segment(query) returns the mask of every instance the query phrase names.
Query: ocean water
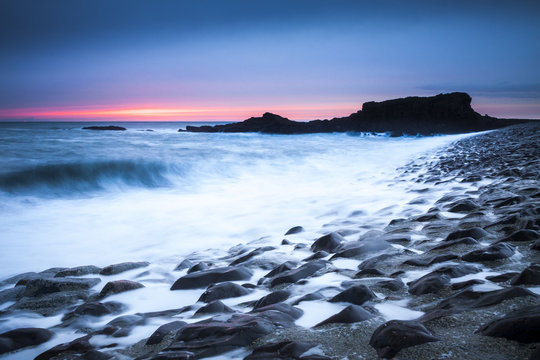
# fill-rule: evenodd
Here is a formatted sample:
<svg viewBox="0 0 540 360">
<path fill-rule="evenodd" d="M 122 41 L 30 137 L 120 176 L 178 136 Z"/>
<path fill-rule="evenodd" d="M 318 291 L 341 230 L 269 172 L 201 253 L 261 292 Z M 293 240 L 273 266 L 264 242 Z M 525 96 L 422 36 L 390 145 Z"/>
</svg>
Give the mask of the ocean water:
<svg viewBox="0 0 540 360">
<path fill-rule="evenodd" d="M 83 123 L 0 123 L 0 279 L 27 271 L 41 271 L 50 267 L 92 264 L 100 266 L 126 261 L 149 261 L 171 271 L 184 258 L 194 252 L 211 256 L 213 251 L 252 241 L 273 245 L 279 244 L 284 233 L 292 226 L 300 225 L 307 229 L 303 236 L 307 238 L 354 224 L 364 230 L 381 229 L 393 218 L 412 215 L 427 210 L 429 203 L 415 203 L 415 185 L 404 178 L 398 168 L 415 159 L 429 160 L 433 154 L 456 140 L 470 135 L 394 138 L 361 134 L 320 134 L 298 135 L 229 134 L 178 133 L 187 123 L 119 123 L 128 131 L 82 131 Z"/>
</svg>

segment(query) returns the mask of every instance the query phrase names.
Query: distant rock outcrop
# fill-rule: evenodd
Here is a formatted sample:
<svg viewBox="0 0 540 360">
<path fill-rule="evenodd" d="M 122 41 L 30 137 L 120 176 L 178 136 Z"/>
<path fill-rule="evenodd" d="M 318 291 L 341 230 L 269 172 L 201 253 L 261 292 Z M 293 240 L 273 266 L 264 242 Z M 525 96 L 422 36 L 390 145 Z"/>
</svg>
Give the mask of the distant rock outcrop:
<svg viewBox="0 0 540 360">
<path fill-rule="evenodd" d="M 315 120 L 307 122 L 298 122 L 267 112 L 261 117 L 253 117 L 242 122 L 211 126 L 187 126 L 185 131 L 192 132 L 257 132 L 273 134 L 293 134 L 339 132 L 389 132 L 392 136 L 409 135 L 423 135 L 461 133 L 488 130 L 512 125 L 526 120 L 497 119 L 486 115 L 482 116 L 473 110 L 471 106 L 471 98 L 468 94 L 456 92 L 428 97 L 410 97 L 378 102 L 368 102 L 363 104 L 363 109 L 346 117 L 329 120 Z"/>
<path fill-rule="evenodd" d="M 110 125 L 112 126 L 92 126 L 84 127 L 81 129 L 86 130 L 108 130 L 119 131 L 123 131 L 127 130 L 126 128 L 118 126 L 114 126 Z"/>
</svg>

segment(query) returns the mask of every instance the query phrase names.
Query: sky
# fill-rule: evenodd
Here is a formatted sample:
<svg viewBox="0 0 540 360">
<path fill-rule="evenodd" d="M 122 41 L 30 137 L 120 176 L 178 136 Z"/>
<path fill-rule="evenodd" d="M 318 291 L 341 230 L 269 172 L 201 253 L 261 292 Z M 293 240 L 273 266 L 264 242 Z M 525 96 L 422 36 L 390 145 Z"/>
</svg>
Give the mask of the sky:
<svg viewBox="0 0 540 360">
<path fill-rule="evenodd" d="M 287 0 L 0 0 L 0 120 L 205 120 L 240 120 L 269 111 L 298 120 L 344 116 L 361 109 L 362 103 L 408 96 L 429 96 L 452 91 L 465 91 L 473 97 L 473 108 L 480 113 L 499 117 L 540 118 L 540 1 L 431 0 L 427 1 Z"/>
</svg>

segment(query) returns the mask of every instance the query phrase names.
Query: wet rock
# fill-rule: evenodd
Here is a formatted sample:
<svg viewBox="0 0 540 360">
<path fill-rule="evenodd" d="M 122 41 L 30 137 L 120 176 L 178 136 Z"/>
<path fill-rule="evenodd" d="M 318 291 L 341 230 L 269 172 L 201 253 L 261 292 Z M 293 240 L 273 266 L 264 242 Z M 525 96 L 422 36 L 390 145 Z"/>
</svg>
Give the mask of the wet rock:
<svg viewBox="0 0 540 360">
<path fill-rule="evenodd" d="M 409 259 L 403 262 L 403 264 L 415 266 L 423 266 L 421 267 L 429 266 L 433 264 L 447 261 L 459 258 L 458 254 L 452 253 L 448 253 L 448 254 L 429 256 L 431 257 L 419 258 L 415 258 Z"/>
<path fill-rule="evenodd" d="M 102 275 L 114 275 L 127 271 L 148 266 L 151 263 L 147 262 L 123 262 L 125 263 L 114 264 L 107 266 L 100 271 L 101 276 Z"/>
<path fill-rule="evenodd" d="M 479 208 L 480 206 L 479 204 L 474 201 L 470 199 L 462 199 L 464 200 L 459 200 L 451 204 L 450 207 L 448 211 L 451 212 L 457 213 L 470 212 Z"/>
<path fill-rule="evenodd" d="M 462 256 L 462 260 L 470 262 L 493 261 L 503 259 L 510 257 L 514 255 L 515 251 L 513 247 L 505 243 L 500 243 L 493 245 L 486 248 L 472 251 Z"/>
<path fill-rule="evenodd" d="M 358 286 L 353 286 L 339 293 L 329 300 L 331 302 L 346 302 L 357 305 L 361 305 L 370 300 L 376 298 L 376 296 L 367 286 L 363 285 L 356 285 Z"/>
<path fill-rule="evenodd" d="M 360 270 L 372 268 L 377 268 L 377 266 L 380 266 L 387 263 L 387 262 L 392 261 L 395 256 L 399 254 L 400 253 L 395 253 L 393 254 L 382 254 L 371 258 L 366 260 L 359 264 L 358 269 Z"/>
<path fill-rule="evenodd" d="M 354 275 L 354 278 L 374 277 L 378 277 L 385 276 L 385 273 L 377 269 L 373 268 L 366 268 L 361 270 Z"/>
<path fill-rule="evenodd" d="M 62 270 L 56 273 L 54 277 L 59 278 L 57 277 L 79 276 L 87 275 L 92 274 L 98 274 L 102 269 L 96 266 L 92 265 L 88 265 L 84 266 L 80 266 Z"/>
<path fill-rule="evenodd" d="M 228 298 L 238 297 L 249 294 L 249 290 L 241 286 L 231 282 L 224 282 L 216 284 L 210 285 L 206 290 L 200 297 L 198 301 L 200 301 L 208 303 L 217 300 Z"/>
<path fill-rule="evenodd" d="M 317 252 L 310 256 L 302 260 L 304 261 L 308 261 L 320 259 L 325 257 L 329 255 L 330 254 L 325 251 L 317 251 Z"/>
<path fill-rule="evenodd" d="M 87 316 L 91 316 L 98 317 L 111 314 L 118 313 L 124 309 L 124 305 L 118 302 L 107 302 L 103 303 L 99 302 L 89 302 L 78 306 L 73 310 L 67 313 L 63 316 L 62 321 L 65 321 L 76 317 Z"/>
<path fill-rule="evenodd" d="M 277 311 L 266 311 L 261 313 L 251 314 L 242 314 L 234 315 L 225 321 L 217 321 L 213 319 L 206 320 L 196 323 L 186 325 L 177 336 L 175 341 L 162 354 L 169 352 L 189 352 L 193 354 L 194 358 L 201 358 L 215 356 L 240 347 L 244 347 L 250 345 L 257 339 L 274 331 L 279 327 L 289 327 L 294 326 L 294 319 L 288 315 Z"/>
<path fill-rule="evenodd" d="M 428 222 L 432 221 L 443 220 L 444 218 L 438 213 L 427 213 L 429 214 L 422 215 L 415 217 L 412 218 L 413 221 L 424 222 Z"/>
<path fill-rule="evenodd" d="M 0 354 L 13 351 L 30 346 L 38 345 L 48 341 L 54 336 L 53 332 L 49 330 L 40 328 L 20 328 L 9 331 L 0 334 Z"/>
<path fill-rule="evenodd" d="M 533 250 L 540 250 L 540 240 L 536 240 L 533 244 L 532 243 L 530 248 Z"/>
<path fill-rule="evenodd" d="M 116 131 L 123 131 L 127 130 L 126 128 L 118 126 L 114 126 L 111 125 L 107 126 L 90 126 L 84 127 L 81 129 L 86 130 L 98 130 L 105 131 L 103 130 Z"/>
<path fill-rule="evenodd" d="M 339 233 L 335 232 L 328 234 L 319 238 L 312 244 L 311 249 L 314 252 L 321 251 L 325 251 L 329 253 L 333 253 L 340 246 L 342 242 L 347 241 Z"/>
<path fill-rule="evenodd" d="M 484 237 L 489 235 L 490 234 L 483 229 L 478 227 L 473 227 L 473 228 L 462 230 L 458 230 L 451 233 L 446 237 L 445 241 L 449 241 L 458 239 L 463 238 L 470 237 L 476 240 L 478 240 Z"/>
<path fill-rule="evenodd" d="M 261 247 L 254 250 L 250 252 L 245 255 L 241 256 L 233 261 L 228 265 L 232 266 L 237 265 L 243 263 L 256 256 L 264 253 L 265 252 L 270 251 L 276 249 L 276 248 L 271 246 L 267 246 L 265 247 Z"/>
<path fill-rule="evenodd" d="M 271 287 L 286 283 L 295 283 L 300 280 L 308 277 L 314 274 L 318 271 L 326 267 L 327 262 L 323 260 L 316 260 L 305 264 L 295 269 L 290 270 L 282 273 L 271 279 Z"/>
<path fill-rule="evenodd" d="M 189 269 L 190 268 L 194 265 L 190 260 L 186 259 L 179 264 L 178 264 L 174 270 L 177 271 L 185 269 Z"/>
<path fill-rule="evenodd" d="M 374 317 L 374 315 L 363 308 L 363 307 L 355 305 L 349 305 L 341 311 L 335 314 L 323 321 L 315 325 L 314 327 L 317 327 L 333 323 L 354 323 L 364 321 Z"/>
<path fill-rule="evenodd" d="M 482 270 L 478 267 L 473 265 L 467 264 L 460 264 L 456 265 L 444 265 L 434 270 L 432 273 L 444 274 L 449 276 L 451 278 L 455 278 L 471 274 L 480 272 Z"/>
<path fill-rule="evenodd" d="M 296 265 L 296 263 L 291 261 L 287 261 L 276 267 L 264 276 L 266 278 L 270 278 L 275 276 L 278 274 L 294 269 Z"/>
<path fill-rule="evenodd" d="M 501 242 L 511 241 L 514 242 L 520 242 L 535 241 L 540 238 L 540 234 L 536 231 L 527 229 L 522 229 L 513 233 L 507 237 L 501 240 Z"/>
<path fill-rule="evenodd" d="M 524 269 L 521 273 L 514 278 L 511 282 L 512 285 L 540 285 L 540 264 L 533 264 L 528 267 Z"/>
<path fill-rule="evenodd" d="M 279 290 L 271 293 L 270 294 L 263 297 L 256 302 L 253 308 L 256 309 L 269 305 L 284 301 L 284 300 L 288 299 L 291 294 L 290 291 L 286 290 Z"/>
<path fill-rule="evenodd" d="M 217 283 L 227 281 L 248 280 L 252 277 L 252 272 L 241 266 L 236 267 L 225 267 L 206 270 L 188 274 L 178 279 L 171 288 L 171 290 L 204 288 L 213 283 Z"/>
<path fill-rule="evenodd" d="M 88 299 L 88 295 L 86 290 L 80 290 L 76 291 L 66 291 L 47 294 L 37 297 L 24 297 L 19 300 L 8 309 L 12 310 L 15 309 L 32 311 L 45 316 L 50 316 L 58 313 L 67 307 L 79 302 L 82 300 L 84 301 Z"/>
<path fill-rule="evenodd" d="M 106 284 L 99 294 L 99 297 L 103 298 L 107 296 L 124 292 L 137 289 L 145 287 L 142 284 L 134 281 L 126 280 L 117 280 L 115 281 L 111 281 Z"/>
<path fill-rule="evenodd" d="M 429 342 L 433 342 L 442 340 L 430 333 L 421 323 L 410 321 L 392 320 L 382 325 L 375 330 L 371 338 L 369 343 L 376 351 L 379 357 L 384 358 L 392 358 L 396 356 L 400 350 L 413 346 L 423 344 Z"/>
<path fill-rule="evenodd" d="M 281 245 L 292 245 L 292 244 L 289 240 L 285 239 L 283 239 L 281 243 Z"/>
<path fill-rule="evenodd" d="M 89 343 L 90 335 L 86 335 L 67 343 L 60 344 L 38 355 L 34 360 L 49 360 L 55 358 L 65 358 L 70 359 L 66 356 L 73 356 L 72 359 L 76 355 L 81 355 L 93 350 L 93 346 Z"/>
<path fill-rule="evenodd" d="M 310 301 L 321 300 L 325 298 L 320 292 L 313 292 L 315 293 L 310 293 L 303 296 L 296 300 L 293 304 L 293 305 L 297 305 L 304 301 Z"/>
<path fill-rule="evenodd" d="M 418 279 L 408 283 L 409 289 L 409 293 L 416 295 L 421 295 L 429 293 L 434 293 L 446 287 L 450 284 L 450 279 L 449 275 L 438 273 L 433 272 Z"/>
<path fill-rule="evenodd" d="M 194 316 L 198 316 L 217 313 L 234 313 L 235 311 L 229 307 L 227 306 L 219 300 L 215 300 L 202 307 L 195 312 Z"/>
<path fill-rule="evenodd" d="M 531 296 L 537 297 L 537 295 L 526 289 L 519 287 L 512 287 L 503 289 L 486 292 L 477 292 L 470 290 L 464 290 L 441 301 L 436 307 L 437 309 L 450 310 L 467 310 L 473 308 L 479 308 L 494 305 L 506 300 L 518 297 Z"/>
<path fill-rule="evenodd" d="M 437 250 L 441 250 L 446 249 L 450 247 L 454 247 L 462 245 L 479 245 L 479 242 L 471 237 L 464 237 L 466 238 L 457 239 L 455 240 L 442 242 L 441 244 L 434 247 L 430 249 L 430 251 Z"/>
<path fill-rule="evenodd" d="M 9 301 L 15 301 L 21 297 L 21 295 L 24 291 L 25 290 L 23 286 L 20 286 L 16 287 L 10 288 L 0 291 L 0 304 L 2 304 Z"/>
<path fill-rule="evenodd" d="M 471 286 L 486 283 L 482 280 L 478 279 L 472 279 L 470 280 L 452 284 L 451 287 L 452 290 L 460 290 Z"/>
<path fill-rule="evenodd" d="M 533 343 L 540 342 L 540 305 L 536 305 L 534 306 L 526 307 L 516 311 L 512 312 L 481 327 L 477 332 L 485 336 L 500 337 L 524 343 Z"/>
<path fill-rule="evenodd" d="M 405 284 L 400 280 L 398 279 L 395 279 L 391 280 L 383 280 L 378 282 L 373 285 L 373 287 L 382 288 L 392 291 L 398 291 L 404 288 Z"/>
<path fill-rule="evenodd" d="M 208 270 L 209 268 L 208 264 L 205 262 L 199 262 L 188 269 L 187 274 L 189 274 L 200 271 Z"/>
<path fill-rule="evenodd" d="M 520 273 L 516 272 L 508 272 L 510 273 L 506 273 L 499 275 L 491 276 L 487 276 L 486 279 L 487 280 L 494 282 L 504 282 L 509 280 L 513 278 Z"/>
<path fill-rule="evenodd" d="M 183 321 L 174 321 L 162 325 L 149 337 L 145 344 L 146 345 L 153 345 L 161 343 L 166 336 L 172 333 L 176 333 L 177 332 L 184 327 L 187 323 Z"/>
<path fill-rule="evenodd" d="M 291 228 L 284 234 L 287 235 L 296 234 L 304 231 L 304 228 L 301 226 L 296 226 Z"/>
<path fill-rule="evenodd" d="M 289 341 L 284 341 L 286 342 L 274 343 L 256 347 L 251 354 L 244 358 L 244 360 L 265 360 L 272 359 L 279 360 L 277 359 L 291 360 L 296 359 L 309 360 L 309 357 L 301 357 L 305 352 L 318 345 L 313 343 L 308 343 Z M 327 359 L 331 359 L 318 355 L 316 359 L 322 360 Z"/>
<path fill-rule="evenodd" d="M 132 314 L 134 315 L 126 315 L 118 317 L 112 320 L 100 331 L 96 332 L 96 334 L 103 334 L 110 335 L 113 337 L 124 337 L 129 335 L 131 331 L 134 327 L 146 324 L 147 321 L 144 315 Z"/>
<path fill-rule="evenodd" d="M 272 304 L 262 307 L 254 309 L 250 312 L 255 313 L 267 313 L 270 311 L 278 312 L 286 315 L 293 319 L 298 319 L 304 314 L 303 310 L 285 303 L 281 302 Z"/>
<path fill-rule="evenodd" d="M 50 278 L 48 279 L 34 279 L 26 282 L 26 287 L 22 295 L 24 297 L 37 297 L 52 293 L 61 292 L 83 290 L 87 290 L 98 284 L 101 280 L 98 278 L 86 278 L 82 279 L 76 278 Z"/>
<path fill-rule="evenodd" d="M 341 246 L 337 249 L 336 254 L 330 260 L 341 257 L 348 258 L 360 258 L 365 256 L 371 253 L 378 252 L 390 248 L 392 245 L 385 240 L 381 238 L 375 238 L 368 240 L 361 240 L 347 243 Z"/>
</svg>

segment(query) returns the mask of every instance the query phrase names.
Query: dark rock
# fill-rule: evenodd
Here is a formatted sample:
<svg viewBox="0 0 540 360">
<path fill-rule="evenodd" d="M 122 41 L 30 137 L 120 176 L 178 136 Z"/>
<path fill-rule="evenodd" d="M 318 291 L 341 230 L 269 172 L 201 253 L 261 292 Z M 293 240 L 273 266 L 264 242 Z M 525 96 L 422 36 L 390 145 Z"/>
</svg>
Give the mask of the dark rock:
<svg viewBox="0 0 540 360">
<path fill-rule="evenodd" d="M 333 253 L 345 240 L 339 233 L 335 232 L 328 234 L 319 238 L 312 244 L 311 249 L 314 252 L 321 251 L 325 251 L 329 253 Z"/>
<path fill-rule="evenodd" d="M 513 278 L 520 273 L 516 272 L 510 272 L 504 274 L 492 276 L 487 276 L 486 279 L 487 280 L 494 282 L 504 282 L 509 280 Z"/>
<path fill-rule="evenodd" d="M 507 237 L 501 240 L 501 242 L 511 241 L 515 242 L 519 242 L 534 241 L 538 239 L 540 239 L 540 235 L 537 231 L 526 229 L 522 229 L 513 233 Z"/>
<path fill-rule="evenodd" d="M 123 131 L 127 130 L 126 128 L 118 126 L 114 126 L 111 125 L 107 126 L 90 126 L 84 127 L 81 129 L 88 130 L 108 130 L 119 131 Z"/>
<path fill-rule="evenodd" d="M 535 343 L 540 342 L 540 305 L 536 305 L 534 306 L 526 307 L 516 311 L 512 312 L 481 327 L 478 331 L 481 335 L 496 337 L 500 337 L 524 343 Z"/>
<path fill-rule="evenodd" d="M 392 358 L 396 356 L 401 349 L 430 342 L 440 341 L 440 339 L 436 337 L 421 324 L 419 322 L 411 321 L 392 320 L 382 325 L 375 330 L 371 338 L 369 343 L 376 351 L 379 357 L 384 358 Z"/>
<path fill-rule="evenodd" d="M 202 307 L 195 312 L 194 316 L 198 316 L 203 315 L 217 313 L 234 313 L 235 311 L 227 306 L 219 300 L 215 300 Z"/>
<path fill-rule="evenodd" d="M 9 301 L 15 301 L 20 298 L 25 289 L 24 288 L 23 286 L 18 286 L 16 287 L 10 288 L 0 291 L 0 304 L 2 304 Z"/>
<path fill-rule="evenodd" d="M 392 279 L 394 280 L 383 280 L 378 282 L 373 285 L 373 287 L 383 288 L 392 291 L 398 291 L 404 288 L 404 284 L 401 280 L 397 279 Z"/>
<path fill-rule="evenodd" d="M 89 351 L 93 351 L 93 346 L 89 343 L 90 335 L 86 335 L 67 343 L 60 344 L 38 355 L 34 360 L 47 360 L 58 357 L 61 358 L 67 358 L 63 356 L 68 354 L 72 356 L 75 354 L 83 354 Z"/>
<path fill-rule="evenodd" d="M 469 237 L 478 240 L 484 237 L 489 235 L 490 234 L 481 228 L 477 227 L 473 227 L 473 228 L 462 230 L 458 230 L 451 233 L 446 237 L 445 241 L 449 241 Z"/>
<path fill-rule="evenodd" d="M 317 251 L 317 252 L 310 256 L 302 260 L 304 261 L 308 261 L 320 259 L 325 257 L 329 255 L 330 254 L 325 251 Z"/>
<path fill-rule="evenodd" d="M 540 264 L 533 264 L 528 267 L 524 269 L 521 273 L 514 278 L 511 282 L 512 285 L 540 285 Z"/>
<path fill-rule="evenodd" d="M 310 293 L 303 296 L 296 300 L 293 304 L 293 305 L 297 305 L 304 301 L 311 301 L 320 300 L 324 299 L 324 296 L 319 292 L 313 292 L 315 293 Z"/>
<path fill-rule="evenodd" d="M 301 226 L 296 226 L 291 228 L 284 234 L 287 235 L 296 234 L 304 231 L 304 228 Z"/>
<path fill-rule="evenodd" d="M 287 283 L 295 283 L 300 280 L 308 277 L 314 274 L 318 271 L 326 267 L 327 262 L 323 260 L 316 260 L 305 264 L 295 269 L 290 270 L 279 274 L 275 277 L 271 279 L 271 287 L 282 284 Z"/>
<path fill-rule="evenodd" d="M 44 316 L 50 316 L 56 314 L 69 306 L 79 302 L 82 300 L 85 301 L 88 297 L 87 290 L 79 290 L 77 291 L 66 291 L 51 293 L 35 297 L 24 297 L 19 300 L 9 308 L 11 310 L 16 309 L 33 311 Z"/>
<path fill-rule="evenodd" d="M 124 263 L 115 264 L 107 266 L 100 271 L 101 276 L 102 275 L 113 275 L 121 273 L 126 271 L 144 267 L 148 266 L 151 263 L 147 262 L 126 262 Z"/>
<path fill-rule="evenodd" d="M 190 268 L 194 265 L 190 260 L 186 259 L 179 264 L 178 264 L 174 270 L 177 271 L 185 269 L 189 269 Z"/>
<path fill-rule="evenodd" d="M 482 270 L 476 266 L 468 264 L 461 264 L 457 265 L 445 265 L 436 269 L 431 273 L 436 273 L 448 275 L 451 278 L 455 278 L 460 277 L 471 274 L 480 272 Z"/>
<path fill-rule="evenodd" d="M 231 282 L 221 282 L 221 283 L 210 285 L 206 290 L 200 297 L 198 301 L 200 301 L 208 303 L 217 300 L 228 298 L 238 297 L 249 294 L 249 290 L 241 286 Z"/>
<path fill-rule="evenodd" d="M 353 286 L 343 291 L 335 296 L 328 301 L 333 302 L 348 302 L 357 305 L 361 305 L 370 300 L 376 298 L 376 296 L 367 286 L 363 285 L 356 285 L 358 286 Z"/>
<path fill-rule="evenodd" d="M 279 302 L 262 307 L 253 309 L 251 312 L 254 313 L 266 313 L 270 311 L 273 311 L 288 315 L 290 317 L 293 319 L 298 319 L 304 314 L 303 310 L 285 303 Z"/>
<path fill-rule="evenodd" d="M 292 245 L 292 244 L 289 240 L 285 239 L 283 239 L 281 243 L 281 245 Z"/>
<path fill-rule="evenodd" d="M 38 328 L 20 328 L 9 331 L 0 334 L 0 354 L 17 350 L 25 347 L 38 345 L 48 341 L 54 336 L 54 333 L 50 330 Z"/>
<path fill-rule="evenodd" d="M 515 251 L 513 247 L 505 243 L 497 243 L 499 244 L 492 245 L 484 249 L 475 250 L 468 253 L 462 256 L 462 260 L 470 262 L 493 261 L 503 259 L 510 257 L 514 255 Z"/>
<path fill-rule="evenodd" d="M 208 270 L 209 268 L 208 264 L 204 262 L 199 262 L 188 269 L 187 274 L 189 274 L 200 271 Z"/>
<path fill-rule="evenodd" d="M 82 316 L 91 316 L 98 317 L 111 314 L 118 313 L 124 309 L 124 305 L 120 303 L 116 302 L 107 302 L 103 303 L 97 302 L 89 302 L 78 306 L 72 311 L 67 313 L 63 316 L 62 321 Z"/>
<path fill-rule="evenodd" d="M 300 356 L 310 349 L 316 346 L 318 344 L 289 341 L 284 341 L 286 342 L 274 343 L 256 347 L 251 354 L 244 358 L 244 360 L 267 360 L 272 359 L 276 360 L 281 359 L 287 360 L 298 359 L 308 359 Z M 329 358 L 318 356 L 317 359 L 324 360 Z"/>
<path fill-rule="evenodd" d="M 99 295 L 102 299 L 107 296 L 124 292 L 137 289 L 145 287 L 142 284 L 134 281 L 126 280 L 117 280 L 115 281 L 111 281 L 107 283 L 101 291 Z"/>
<path fill-rule="evenodd" d="M 265 278 L 269 278 L 273 277 L 278 274 L 291 270 L 296 266 L 296 262 L 288 261 L 276 267 L 264 276 Z"/>
<path fill-rule="evenodd" d="M 373 268 L 366 268 L 361 270 L 354 275 L 354 278 L 372 277 L 376 277 L 385 276 L 385 273 L 377 269 Z"/>
<path fill-rule="evenodd" d="M 183 321 L 173 321 L 160 326 L 148 339 L 144 345 L 153 345 L 158 344 L 168 335 L 174 332 L 177 332 L 184 327 L 187 323 Z"/>
<path fill-rule="evenodd" d="M 338 313 L 321 322 L 313 327 L 318 327 L 324 325 L 332 323 L 352 323 L 364 321 L 374 317 L 374 315 L 366 310 L 360 306 L 354 305 L 350 305 Z"/>
<path fill-rule="evenodd" d="M 80 276 L 92 274 L 98 274 L 102 269 L 96 266 L 91 265 L 88 265 L 84 266 L 80 266 L 63 270 L 56 273 L 54 277 L 58 278 L 59 277 L 76 276 Z"/>
<path fill-rule="evenodd" d="M 261 308 L 266 306 L 269 305 L 284 301 L 285 300 L 291 295 L 290 291 L 286 290 L 280 290 L 270 293 L 270 294 L 263 297 L 257 301 L 253 307 L 255 309 Z"/>
<path fill-rule="evenodd" d="M 236 267 L 225 267 L 206 270 L 188 274 L 178 279 L 171 288 L 171 290 L 204 288 L 213 283 L 217 283 L 227 281 L 248 280 L 252 277 L 252 272 L 241 266 Z"/>
<path fill-rule="evenodd" d="M 458 213 L 465 212 L 470 212 L 479 208 L 479 204 L 470 199 L 466 199 L 462 200 L 459 200 L 451 204 L 449 210 L 447 211 L 452 212 Z"/>
<path fill-rule="evenodd" d="M 452 310 L 467 310 L 473 308 L 479 308 L 494 305 L 506 300 L 517 297 L 532 296 L 536 297 L 537 295 L 530 291 L 519 287 L 512 287 L 503 289 L 486 292 L 477 292 L 470 290 L 464 290 L 441 301 L 436 307 L 437 309 Z"/>
<path fill-rule="evenodd" d="M 416 295 L 421 295 L 429 293 L 434 293 L 448 286 L 450 282 L 450 277 L 444 274 L 432 272 L 418 279 L 408 283 L 409 289 L 409 293 Z"/>
<path fill-rule="evenodd" d="M 472 279 L 470 280 L 452 284 L 451 287 L 452 290 L 459 290 L 475 285 L 484 283 L 484 281 L 479 279 Z"/>
<path fill-rule="evenodd" d="M 487 130 L 512 125 L 523 121 L 518 120 L 496 119 L 476 113 L 470 106 L 471 98 L 467 93 L 457 93 L 441 94 L 430 97 L 410 97 L 379 102 L 367 102 L 363 104 L 362 110 L 345 117 L 328 120 L 315 120 L 307 122 L 296 122 L 271 113 L 266 113 L 261 117 L 253 117 L 242 122 L 211 126 L 186 126 L 186 132 L 254 132 L 283 134 L 346 132 L 387 132 L 392 136 L 398 136 L 403 134 L 416 135 L 427 135 L 445 133 L 460 133 Z"/>
<path fill-rule="evenodd" d="M 464 237 L 466 238 L 457 239 L 455 240 L 442 242 L 441 244 L 434 247 L 430 249 L 430 251 L 448 249 L 446 248 L 453 247 L 463 245 L 479 245 L 479 242 L 471 237 Z"/>
<path fill-rule="evenodd" d="M 101 280 L 98 278 L 85 278 L 81 279 L 77 278 L 50 278 L 48 279 L 33 279 L 26 282 L 26 287 L 22 295 L 24 297 L 39 297 L 48 294 L 59 292 L 83 290 L 87 290 L 99 283 Z"/>
<path fill-rule="evenodd" d="M 392 245 L 385 240 L 381 238 L 375 238 L 367 240 L 361 240 L 347 243 L 337 249 L 336 254 L 330 260 L 342 257 L 349 258 L 359 258 L 363 257 L 368 254 L 381 251 L 390 248 Z"/>
<path fill-rule="evenodd" d="M 267 246 L 265 247 L 258 248 L 252 251 L 245 255 L 241 256 L 233 261 L 228 265 L 232 266 L 237 265 L 245 262 L 250 259 L 267 251 L 271 251 L 277 248 L 271 246 Z"/>
<path fill-rule="evenodd" d="M 533 244 L 532 243 L 530 248 L 533 250 L 540 250 L 540 240 L 536 240 Z"/>
<path fill-rule="evenodd" d="M 448 254 L 429 256 L 431 257 L 409 259 L 403 262 L 403 264 L 411 265 L 416 266 L 423 266 L 423 267 L 432 265 L 433 264 L 447 261 L 459 258 L 460 257 L 456 254 L 452 253 L 448 253 Z"/>
</svg>

